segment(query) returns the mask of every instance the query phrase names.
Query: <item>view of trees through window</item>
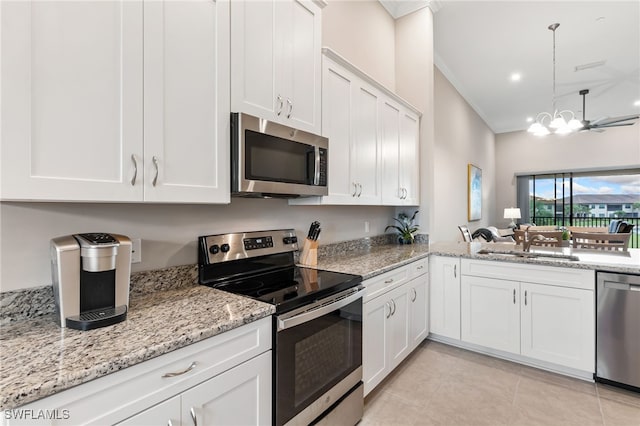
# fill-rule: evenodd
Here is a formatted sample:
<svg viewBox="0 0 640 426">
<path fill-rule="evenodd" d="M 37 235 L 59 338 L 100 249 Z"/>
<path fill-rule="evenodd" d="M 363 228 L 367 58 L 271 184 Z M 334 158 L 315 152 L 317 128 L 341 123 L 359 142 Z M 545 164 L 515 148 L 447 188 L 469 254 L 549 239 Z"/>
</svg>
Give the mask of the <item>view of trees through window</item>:
<svg viewBox="0 0 640 426">
<path fill-rule="evenodd" d="M 540 225 L 603 227 L 609 225 L 612 219 L 620 219 L 635 225 L 632 232 L 631 247 L 640 247 L 639 235 L 640 221 L 640 170 L 629 170 L 622 172 L 561 173 L 524 176 L 518 176 L 518 206 L 521 210 L 523 223 L 533 223 Z"/>
</svg>

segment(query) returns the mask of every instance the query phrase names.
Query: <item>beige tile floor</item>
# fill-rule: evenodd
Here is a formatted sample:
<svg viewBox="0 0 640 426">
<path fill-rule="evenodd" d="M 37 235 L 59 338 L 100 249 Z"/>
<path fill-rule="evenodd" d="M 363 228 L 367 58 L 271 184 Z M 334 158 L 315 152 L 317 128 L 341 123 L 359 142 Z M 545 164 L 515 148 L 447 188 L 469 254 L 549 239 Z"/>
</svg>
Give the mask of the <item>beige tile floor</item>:
<svg viewBox="0 0 640 426">
<path fill-rule="evenodd" d="M 384 425 L 559 425 L 640 426 L 640 395 L 609 386 L 591 383 L 524 366 L 431 341 L 425 341 L 389 376 L 365 400 L 365 411 L 360 426 Z"/>
</svg>

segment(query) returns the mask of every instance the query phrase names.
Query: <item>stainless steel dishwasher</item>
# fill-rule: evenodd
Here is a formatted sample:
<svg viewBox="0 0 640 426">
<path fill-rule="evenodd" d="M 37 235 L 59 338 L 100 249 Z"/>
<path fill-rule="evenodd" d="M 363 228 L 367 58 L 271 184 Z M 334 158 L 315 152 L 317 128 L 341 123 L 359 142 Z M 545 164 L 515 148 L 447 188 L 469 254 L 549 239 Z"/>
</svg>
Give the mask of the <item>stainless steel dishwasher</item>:
<svg viewBox="0 0 640 426">
<path fill-rule="evenodd" d="M 597 324 L 596 337 L 597 341 L 596 368 L 596 379 L 602 382 L 614 384 L 640 391 L 640 275 L 597 272 Z"/>
</svg>

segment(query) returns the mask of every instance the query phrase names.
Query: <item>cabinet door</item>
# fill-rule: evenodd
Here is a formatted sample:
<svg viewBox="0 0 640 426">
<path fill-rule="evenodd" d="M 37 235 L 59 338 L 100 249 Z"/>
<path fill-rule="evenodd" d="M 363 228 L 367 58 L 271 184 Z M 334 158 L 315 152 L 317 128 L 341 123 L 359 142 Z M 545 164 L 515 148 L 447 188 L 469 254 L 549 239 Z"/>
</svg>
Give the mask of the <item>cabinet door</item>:
<svg viewBox="0 0 640 426">
<path fill-rule="evenodd" d="M 282 94 L 278 95 L 276 91 L 276 60 L 277 48 L 275 34 L 277 1 L 263 1 L 235 0 L 231 2 L 231 108 L 233 112 L 245 112 L 260 117 L 276 121 L 278 111 L 282 112 L 284 105 Z"/>
<path fill-rule="evenodd" d="M 391 310 L 390 325 L 387 344 L 389 353 L 389 358 L 391 369 L 394 369 L 409 354 L 411 349 L 410 345 L 409 328 L 410 319 L 409 296 L 409 286 L 406 284 L 397 288 L 389 293 L 392 311 Z"/>
<path fill-rule="evenodd" d="M 142 73 L 143 67 L 142 2 L 114 1 L 105 2 L 67 1 L 1 1 L 1 99 L 2 107 L 1 198 L 20 200 L 142 201 L 142 149 L 143 121 Z"/>
<path fill-rule="evenodd" d="M 380 145 L 378 119 L 378 93 L 368 86 L 360 85 L 356 91 L 354 101 L 354 137 L 352 146 L 351 165 L 352 177 L 358 186 L 357 199 L 358 204 L 366 204 L 379 205 L 381 201 L 379 166 L 379 149 Z"/>
<path fill-rule="evenodd" d="M 404 195 L 402 200 L 402 204 L 407 205 L 419 205 L 419 130 L 420 122 L 418 116 L 406 111 L 400 115 L 399 161 L 399 185 Z"/>
<path fill-rule="evenodd" d="M 365 395 L 375 388 L 391 370 L 387 354 L 388 322 L 391 312 L 391 308 L 387 294 L 367 302 L 363 306 L 364 317 L 363 324 L 363 371 L 364 391 Z"/>
<path fill-rule="evenodd" d="M 229 139 L 229 77 L 228 73 L 229 53 L 229 3 L 224 1 L 161 1 L 151 0 L 145 2 L 144 25 L 144 101 L 144 150 L 144 197 L 146 201 L 228 203 L 230 198 L 228 153 Z"/>
<path fill-rule="evenodd" d="M 281 94 L 284 98 L 284 109 L 281 115 L 282 121 L 290 126 L 317 134 L 321 132 L 320 112 L 321 102 L 321 16 L 320 9 L 310 0 L 295 0 L 283 1 L 276 1 L 277 7 L 283 14 L 278 13 L 277 26 L 276 30 L 281 38 L 283 51 L 281 55 L 275 56 L 280 59 L 276 66 Z"/>
<path fill-rule="evenodd" d="M 594 371 L 595 335 L 594 304 L 594 292 L 589 290 L 544 285 L 528 283 L 521 283 L 522 302 L 521 315 L 521 354 L 526 356 L 585 371 Z"/>
<path fill-rule="evenodd" d="M 426 337 L 428 333 L 428 306 L 427 302 L 428 284 L 428 275 L 423 275 L 409 282 L 409 294 L 410 306 L 409 304 L 410 317 L 409 321 L 410 327 L 409 338 L 410 336 L 410 345 L 411 349 L 416 348 Z"/>
<path fill-rule="evenodd" d="M 399 205 L 403 204 L 402 199 L 404 194 L 400 187 L 399 178 L 399 151 L 400 129 L 400 118 L 401 114 L 400 107 L 386 99 L 381 99 L 381 116 L 380 120 L 381 124 L 381 181 L 382 203 L 389 205 Z"/>
<path fill-rule="evenodd" d="M 520 298 L 519 283 L 514 281 L 492 279 L 472 276 L 462 276 L 461 281 L 461 339 L 464 341 L 500 350 L 520 354 Z"/>
<path fill-rule="evenodd" d="M 170 425 L 180 425 L 181 403 L 181 397 L 178 395 L 154 406 L 142 412 L 131 417 L 124 421 L 116 424 L 119 426 L 145 426 Z"/>
<path fill-rule="evenodd" d="M 355 203 L 354 195 L 357 191 L 353 184 L 350 171 L 351 161 L 352 128 L 354 117 L 353 113 L 352 96 L 357 85 L 352 74 L 342 69 L 329 59 L 324 58 L 323 66 L 322 109 L 322 134 L 329 139 L 328 180 L 328 196 L 323 198 L 323 202 L 329 202 L 337 204 L 351 204 Z"/>
<path fill-rule="evenodd" d="M 272 419 L 272 405 L 271 351 L 268 351 L 187 391 L 182 394 L 182 424 L 217 425 L 263 425 L 270 424 Z"/>
<path fill-rule="evenodd" d="M 460 263 L 459 258 L 452 258 L 435 256 L 430 258 L 429 270 L 430 276 L 430 307 L 429 311 L 430 315 L 430 332 L 438 335 L 455 339 L 460 339 Z"/>
</svg>

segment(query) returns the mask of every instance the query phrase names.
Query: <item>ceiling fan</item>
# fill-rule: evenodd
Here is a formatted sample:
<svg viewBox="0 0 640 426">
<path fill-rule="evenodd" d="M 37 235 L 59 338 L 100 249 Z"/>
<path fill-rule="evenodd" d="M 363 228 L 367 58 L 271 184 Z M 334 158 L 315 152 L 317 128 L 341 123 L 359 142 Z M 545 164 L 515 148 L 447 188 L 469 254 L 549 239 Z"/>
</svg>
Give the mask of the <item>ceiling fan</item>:
<svg viewBox="0 0 640 426">
<path fill-rule="evenodd" d="M 636 123 L 629 121 L 638 119 L 640 115 L 638 114 L 608 118 L 609 117 L 603 117 L 592 121 L 586 120 L 585 115 L 586 94 L 590 93 L 588 89 L 579 90 L 579 94 L 583 97 L 583 109 L 582 107 L 583 116 L 582 121 L 583 127 L 580 131 L 592 131 L 602 132 L 609 127 L 630 126 Z"/>
</svg>

